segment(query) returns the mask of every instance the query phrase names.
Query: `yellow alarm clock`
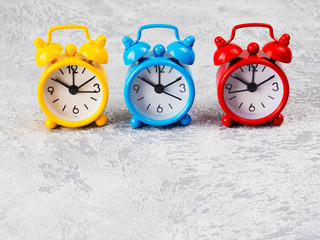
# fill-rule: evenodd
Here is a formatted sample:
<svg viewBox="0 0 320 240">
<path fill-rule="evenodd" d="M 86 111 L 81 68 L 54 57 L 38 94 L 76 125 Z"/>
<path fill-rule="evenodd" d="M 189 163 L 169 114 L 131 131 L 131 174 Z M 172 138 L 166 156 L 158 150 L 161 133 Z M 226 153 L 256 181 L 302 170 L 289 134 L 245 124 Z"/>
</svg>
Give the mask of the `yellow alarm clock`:
<svg viewBox="0 0 320 240">
<path fill-rule="evenodd" d="M 68 127 L 80 127 L 94 122 L 99 126 L 106 125 L 107 119 L 103 112 L 106 106 L 108 99 L 108 79 L 105 71 L 101 64 L 106 64 L 108 61 L 108 54 L 104 46 L 107 38 L 101 34 L 96 40 L 91 40 L 87 27 L 80 25 L 61 25 L 49 29 L 48 36 L 48 41 L 46 42 L 40 38 L 35 39 L 34 43 L 37 49 L 36 58 L 36 62 L 39 67 L 46 65 L 43 71 L 38 85 L 37 92 L 38 100 L 41 108 L 48 118 L 45 121 L 45 125 L 50 129 L 56 128 L 57 124 Z M 65 47 L 65 53 L 60 53 L 64 50 L 61 45 L 51 42 L 52 32 L 59 29 L 83 29 L 89 42 L 81 46 L 78 53 L 75 45 L 70 44 Z"/>
</svg>

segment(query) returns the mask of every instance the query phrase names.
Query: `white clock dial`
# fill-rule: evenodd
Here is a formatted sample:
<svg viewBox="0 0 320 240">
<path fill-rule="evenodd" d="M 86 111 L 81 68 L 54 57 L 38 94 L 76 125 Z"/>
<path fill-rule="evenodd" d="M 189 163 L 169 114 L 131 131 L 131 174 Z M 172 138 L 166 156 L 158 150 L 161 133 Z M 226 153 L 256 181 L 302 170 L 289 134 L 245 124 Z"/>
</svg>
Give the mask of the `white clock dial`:
<svg viewBox="0 0 320 240">
<path fill-rule="evenodd" d="M 44 99 L 47 107 L 53 114 L 61 119 L 68 121 L 80 121 L 88 118 L 96 112 L 101 104 L 103 94 L 102 87 L 98 78 L 89 69 L 74 65 L 66 66 L 58 69 L 51 74 L 46 81 L 43 91 Z"/>
<path fill-rule="evenodd" d="M 274 112 L 280 104 L 282 100 L 284 92 L 283 84 L 279 75 L 270 67 L 260 64 L 252 64 L 248 65 L 245 65 L 234 71 L 228 78 L 224 86 L 223 96 L 228 107 L 231 111 L 240 117 L 247 119 L 259 119 L 267 116 Z"/>
<path fill-rule="evenodd" d="M 130 96 L 132 104 L 138 112 L 149 119 L 158 120 L 163 120 L 172 118 L 181 112 L 187 104 L 189 96 L 189 86 L 184 76 L 176 69 L 166 65 L 155 65 L 144 69 L 136 75 L 131 84 L 130 89 Z"/>
</svg>

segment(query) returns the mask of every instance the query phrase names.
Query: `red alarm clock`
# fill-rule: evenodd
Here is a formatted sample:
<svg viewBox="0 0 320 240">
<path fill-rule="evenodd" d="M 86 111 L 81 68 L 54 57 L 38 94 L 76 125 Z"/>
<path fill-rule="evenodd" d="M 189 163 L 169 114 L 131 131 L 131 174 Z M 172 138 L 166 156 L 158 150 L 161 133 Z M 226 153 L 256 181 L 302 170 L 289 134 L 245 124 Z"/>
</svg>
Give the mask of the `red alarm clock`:
<svg viewBox="0 0 320 240">
<path fill-rule="evenodd" d="M 219 102 L 223 110 L 226 114 L 222 119 L 222 124 L 228 127 L 233 125 L 234 121 L 244 124 L 251 125 L 256 125 L 265 123 L 271 121 L 276 125 L 280 125 L 283 121 L 284 117 L 280 114 L 287 102 L 289 95 L 289 86 L 287 77 L 279 62 L 290 63 L 292 59 L 292 54 L 290 48 L 288 47 L 290 38 L 289 34 L 283 34 L 278 41 L 274 38 L 272 25 L 262 23 L 247 23 L 234 26 L 230 38 L 227 42 L 221 36 L 215 37 L 215 42 L 217 49 L 214 54 L 214 65 L 221 65 L 217 73 L 217 93 Z M 236 30 L 240 28 L 246 28 L 249 27 L 264 27 L 269 29 L 270 37 L 274 40 L 268 43 L 260 51 L 258 43 L 252 42 L 248 45 L 246 51 L 236 44 L 230 43 L 234 38 Z"/>
</svg>

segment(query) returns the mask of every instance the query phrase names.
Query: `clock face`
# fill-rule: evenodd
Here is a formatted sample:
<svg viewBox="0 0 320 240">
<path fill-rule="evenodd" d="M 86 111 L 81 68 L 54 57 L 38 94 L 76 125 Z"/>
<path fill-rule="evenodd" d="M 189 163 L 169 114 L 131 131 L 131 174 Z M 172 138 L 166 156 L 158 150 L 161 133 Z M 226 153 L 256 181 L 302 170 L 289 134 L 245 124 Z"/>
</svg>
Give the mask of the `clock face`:
<svg viewBox="0 0 320 240">
<path fill-rule="evenodd" d="M 154 120 L 164 120 L 169 119 L 179 114 L 184 109 L 188 102 L 189 94 L 189 86 L 184 76 L 176 69 L 166 65 L 155 65 L 144 69 L 137 74 L 133 80 L 130 87 L 130 96 L 132 104 L 137 111 L 145 117 Z"/>
<path fill-rule="evenodd" d="M 275 111 L 281 103 L 284 93 L 284 88 L 282 80 L 276 71 L 269 67 L 261 64 L 251 64 L 249 65 L 245 65 L 232 72 L 225 83 L 223 93 L 226 104 L 230 110 L 238 116 L 247 119 L 260 119 L 269 115 Z"/>
<path fill-rule="evenodd" d="M 43 89 L 43 94 L 46 105 L 53 114 L 61 119 L 68 121 L 80 121 L 86 119 L 94 114 L 98 109 L 101 104 L 103 95 L 101 84 L 97 76 L 88 69 L 74 65 L 69 65 L 55 70 L 47 79 Z"/>
</svg>

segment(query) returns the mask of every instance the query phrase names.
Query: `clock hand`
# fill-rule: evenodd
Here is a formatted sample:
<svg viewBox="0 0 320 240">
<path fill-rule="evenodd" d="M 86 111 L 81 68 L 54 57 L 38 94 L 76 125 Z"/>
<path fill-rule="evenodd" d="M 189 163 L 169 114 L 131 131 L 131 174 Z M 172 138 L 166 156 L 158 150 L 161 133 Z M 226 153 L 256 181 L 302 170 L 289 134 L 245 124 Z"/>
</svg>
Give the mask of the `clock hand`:
<svg viewBox="0 0 320 240">
<path fill-rule="evenodd" d="M 138 78 L 152 86 L 155 87 L 156 85 L 149 81 L 139 76 L 138 77 Z"/>
<path fill-rule="evenodd" d="M 271 76 L 262 82 L 257 85 L 257 87 L 258 87 L 263 84 L 267 82 L 275 77 L 275 75 L 273 75 Z"/>
<path fill-rule="evenodd" d="M 248 91 L 248 89 L 245 89 L 243 90 L 229 91 L 228 90 L 229 95 L 230 93 L 234 93 L 241 92 Z"/>
<path fill-rule="evenodd" d="M 98 93 L 100 91 L 94 91 L 96 90 L 92 91 L 78 91 L 78 93 Z"/>
<path fill-rule="evenodd" d="M 230 75 L 231 77 L 241 82 L 247 86 L 249 84 L 237 76 L 233 77 L 235 76 Z"/>
<path fill-rule="evenodd" d="M 251 65 L 252 69 L 252 82 L 250 83 L 254 83 L 254 77 L 255 75 L 254 76 L 255 71 L 258 71 L 256 69 L 258 65 L 256 64 L 257 65 L 253 64 Z"/>
<path fill-rule="evenodd" d="M 182 76 L 180 76 L 180 77 L 168 84 L 163 87 L 165 88 L 181 80 L 182 78 Z"/>
<path fill-rule="evenodd" d="M 78 89 L 79 89 L 94 79 L 96 76 L 94 76 L 79 86 Z"/>
<path fill-rule="evenodd" d="M 254 83 L 254 75 L 255 71 L 253 69 L 252 72 L 252 79 L 251 83 Z"/>
<path fill-rule="evenodd" d="M 72 72 L 72 78 L 73 86 L 75 86 L 75 71 L 71 66 Z"/>
<path fill-rule="evenodd" d="M 52 80 L 59 83 L 60 84 L 68 88 L 68 90 L 70 86 L 69 86 L 63 82 L 57 79 L 51 78 L 51 80 Z"/>
<path fill-rule="evenodd" d="M 162 92 L 168 95 L 181 101 L 182 99 L 178 97 L 167 92 L 164 91 Z"/>
<path fill-rule="evenodd" d="M 161 83 L 161 79 L 160 75 L 161 75 L 160 67 L 158 64 L 158 82 L 159 86 Z"/>
</svg>

